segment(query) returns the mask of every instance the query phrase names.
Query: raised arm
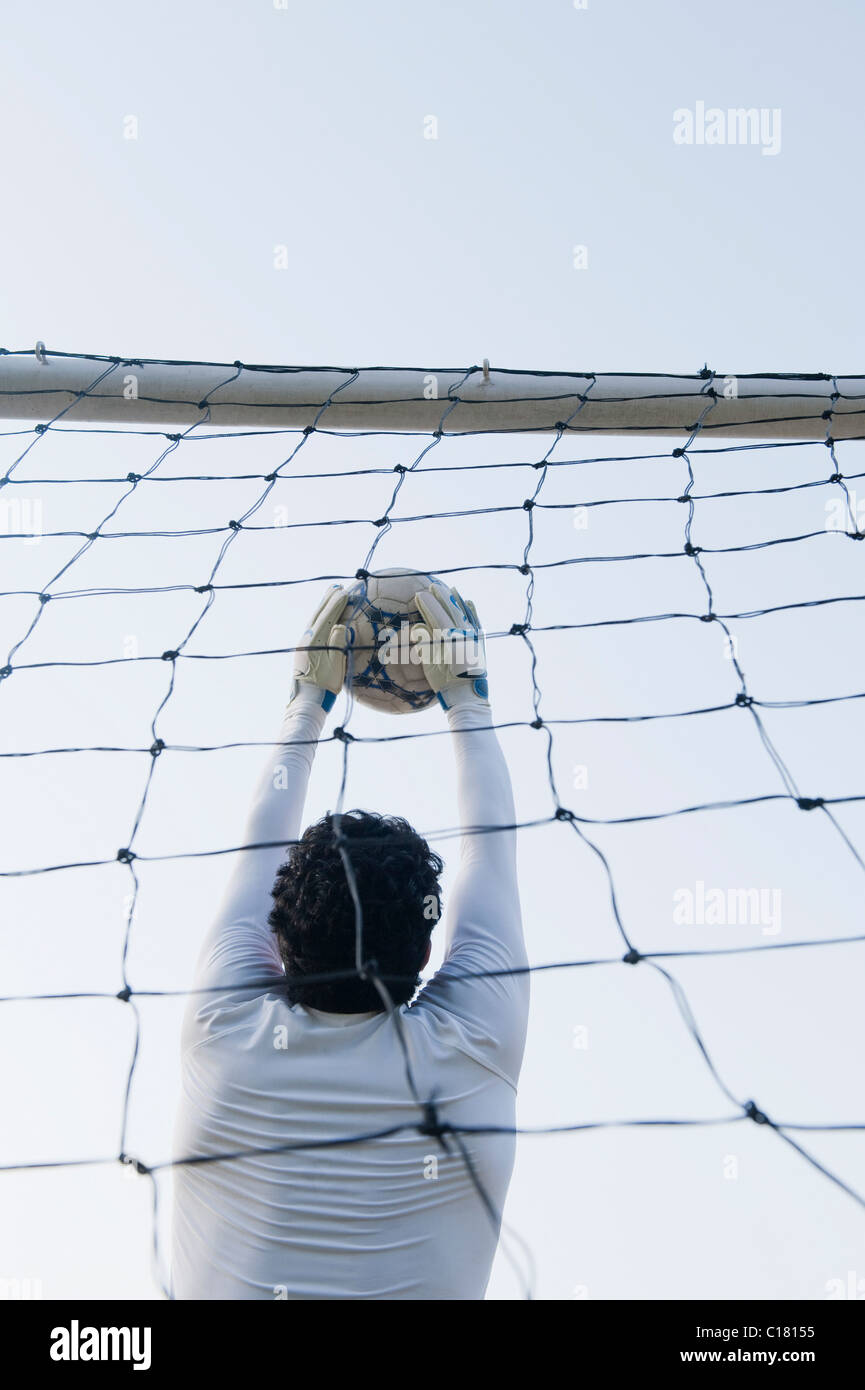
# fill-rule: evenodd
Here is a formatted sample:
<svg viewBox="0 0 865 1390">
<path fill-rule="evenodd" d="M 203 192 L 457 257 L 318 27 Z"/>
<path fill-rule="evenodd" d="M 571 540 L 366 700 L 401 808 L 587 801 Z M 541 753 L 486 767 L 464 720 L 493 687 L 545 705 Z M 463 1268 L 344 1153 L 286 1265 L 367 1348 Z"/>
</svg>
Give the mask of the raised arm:
<svg viewBox="0 0 865 1390">
<path fill-rule="evenodd" d="M 526 952 L 522 926 L 516 863 L 515 810 L 509 770 L 492 724 L 491 709 L 486 702 L 461 703 L 446 710 L 453 739 L 461 831 L 460 868 L 448 905 L 446 961 L 459 955 L 489 958 L 489 968 L 518 968 L 526 964 Z"/>
<path fill-rule="evenodd" d="M 510 1079 L 516 1080 L 524 1046 L 529 996 L 529 977 L 525 970 L 527 960 L 520 908 L 516 861 L 515 809 L 509 771 L 493 725 L 487 685 L 483 639 L 475 607 L 437 582 L 429 593 L 416 596 L 432 644 L 423 668 L 444 709 L 453 737 L 462 841 L 457 879 L 446 909 L 447 934 L 445 962 L 421 995 L 424 1004 L 441 1007 L 454 1014 L 488 1040 L 490 1056 Z M 505 972 L 483 978 L 463 978 L 486 971 Z"/>
<path fill-rule="evenodd" d="M 326 716 L 343 684 L 345 673 L 346 628 L 338 623 L 347 602 L 342 586 L 334 586 L 326 594 L 304 634 L 306 645 L 297 649 L 291 696 L 278 736 L 278 746 L 263 769 L 245 827 L 243 844 L 263 847 L 240 850 L 223 901 L 204 942 L 196 969 L 194 989 L 216 991 L 212 994 L 190 996 L 187 1018 L 235 991 L 268 986 L 268 981 L 282 976 L 282 967 L 275 940 L 267 921 L 272 904 L 271 891 L 288 843 L 298 837 L 312 762 Z"/>
</svg>

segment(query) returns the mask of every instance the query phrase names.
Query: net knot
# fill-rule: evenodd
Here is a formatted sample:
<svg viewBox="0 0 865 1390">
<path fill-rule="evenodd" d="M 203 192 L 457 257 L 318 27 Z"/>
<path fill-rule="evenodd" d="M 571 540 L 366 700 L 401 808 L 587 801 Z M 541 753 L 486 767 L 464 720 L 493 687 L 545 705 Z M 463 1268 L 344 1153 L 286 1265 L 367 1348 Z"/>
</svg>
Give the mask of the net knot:
<svg viewBox="0 0 865 1390">
<path fill-rule="evenodd" d="M 641 954 L 637 949 L 632 947 L 626 952 L 622 958 L 623 962 L 634 965 L 640 962 L 643 958 Z"/>
<path fill-rule="evenodd" d="M 555 430 L 561 433 L 565 432 L 568 428 L 568 423 L 560 421 L 554 425 Z"/>
<path fill-rule="evenodd" d="M 522 505 L 523 509 L 529 511 L 533 509 L 535 505 L 535 501 L 530 498 L 524 501 Z"/>
<path fill-rule="evenodd" d="M 534 729 L 540 729 L 544 727 L 544 723 L 543 718 L 537 717 L 530 723 L 530 727 Z"/>
<path fill-rule="evenodd" d="M 277 476 L 274 472 L 264 476 L 263 481 L 270 483 L 276 481 Z"/>
<path fill-rule="evenodd" d="M 702 548 L 698 546 L 694 546 L 690 541 L 685 544 L 684 549 L 685 554 L 693 557 L 700 553 Z"/>
<path fill-rule="evenodd" d="M 132 992 L 130 987 L 128 985 L 116 993 L 116 998 L 122 1002 L 129 1002 Z"/>
<path fill-rule="evenodd" d="M 824 442 L 825 447 L 830 449 L 834 447 L 835 441 L 833 437 L 829 435 Z"/>
<path fill-rule="evenodd" d="M 145 1176 L 151 1174 L 151 1169 L 142 1161 L 124 1153 L 119 1154 L 119 1160 L 122 1164 L 133 1167 L 139 1175 Z"/>
<path fill-rule="evenodd" d="M 197 408 L 200 410 L 209 410 L 209 404 L 206 399 L 201 399 L 197 404 Z"/>
<path fill-rule="evenodd" d="M 167 650 L 161 654 L 161 659 L 167 661 L 175 661 L 179 656 L 179 651 L 175 650 Z"/>
<path fill-rule="evenodd" d="M 430 1101 L 423 1106 L 423 1122 L 418 1126 L 419 1132 L 425 1135 L 438 1136 L 442 1131 L 443 1127 L 439 1118 L 434 1102 Z"/>
<path fill-rule="evenodd" d="M 770 1123 L 767 1115 L 761 1111 L 753 1100 L 749 1100 L 743 1108 L 746 1116 L 751 1119 L 756 1123 L 761 1125 Z"/>
<path fill-rule="evenodd" d="M 402 474 L 406 473 L 408 471 L 406 466 L 401 464 L 394 465 L 393 471 Z"/>
<path fill-rule="evenodd" d="M 684 494 L 675 499 L 679 503 L 687 503 L 691 500 L 688 496 Z"/>
<path fill-rule="evenodd" d="M 126 477 L 126 481 L 131 483 L 136 484 L 141 480 L 141 475 L 133 472 L 129 472 Z"/>
<path fill-rule="evenodd" d="M 825 804 L 824 798 L 820 797 L 813 798 L 807 797 L 797 797 L 797 805 L 800 809 L 808 811 L 823 807 Z"/>
<path fill-rule="evenodd" d="M 201 594 L 209 592 L 212 592 L 214 586 L 210 583 L 206 583 L 195 588 L 195 592 Z"/>
<path fill-rule="evenodd" d="M 164 750 L 166 746 L 164 741 L 160 738 L 157 738 L 151 746 L 150 751 L 151 756 L 156 757 Z"/>
<path fill-rule="evenodd" d="M 821 413 L 821 419 L 828 420 L 832 418 L 833 412 L 830 408 Z"/>
<path fill-rule="evenodd" d="M 678 458 L 684 456 L 685 452 L 684 448 L 678 447 L 672 451 L 672 458 Z"/>
<path fill-rule="evenodd" d="M 45 593 L 41 593 L 38 597 L 39 603 L 43 605 L 50 601 L 52 595 Z"/>
<path fill-rule="evenodd" d="M 228 528 L 234 531 L 238 531 L 242 528 L 242 524 L 235 520 L 230 520 L 228 523 Z"/>
<path fill-rule="evenodd" d="M 526 576 L 531 574 L 531 568 L 528 564 L 524 564 L 519 567 L 519 571 L 522 575 Z"/>
<path fill-rule="evenodd" d="M 567 808 L 557 805 L 554 818 L 559 821 L 572 822 L 575 820 L 575 813 Z"/>
<path fill-rule="evenodd" d="M 843 475 L 837 471 L 829 476 L 828 481 L 831 483 L 838 483 L 842 481 Z"/>
<path fill-rule="evenodd" d="M 711 612 L 707 612 L 709 613 L 699 615 L 700 617 L 700 621 L 707 622 L 712 622 L 716 620 L 716 615 Z"/>
<path fill-rule="evenodd" d="M 443 431 L 439 428 L 432 432 L 432 438 L 437 439 L 437 440 L 443 438 Z"/>
<path fill-rule="evenodd" d="M 526 623 L 513 623 L 509 631 L 509 635 L 524 635 L 529 629 L 529 625 Z"/>
<path fill-rule="evenodd" d="M 857 530 L 856 531 L 848 532 L 846 533 L 849 538 L 855 540 L 861 540 L 865 538 L 865 534 L 861 531 Z"/>
<path fill-rule="evenodd" d="M 314 432 L 315 432 L 315 425 L 307 425 L 303 430 L 304 436 L 308 436 Z"/>
<path fill-rule="evenodd" d="M 354 735 L 350 734 L 343 726 L 339 726 L 333 729 L 333 737 L 338 740 L 346 744 L 354 740 Z"/>
<path fill-rule="evenodd" d="M 388 525 L 388 519 L 385 515 L 376 520 L 372 523 L 375 527 L 380 528 Z"/>
<path fill-rule="evenodd" d="M 125 864 L 130 864 L 135 860 L 136 856 L 134 852 L 128 848 L 123 848 L 117 851 L 116 858 L 117 861 Z"/>
<path fill-rule="evenodd" d="M 4 665 L 0 670 L 0 679 L 4 679 L 11 675 L 13 669 L 11 665 Z"/>
<path fill-rule="evenodd" d="M 450 1127 L 447 1123 L 440 1120 L 434 1101 L 430 1100 L 423 1105 L 423 1121 L 418 1126 L 418 1132 L 425 1136 L 436 1138 L 446 1153 L 450 1152 L 445 1137 Z"/>
<path fill-rule="evenodd" d="M 355 573 L 355 578 L 362 581 L 367 581 L 370 577 L 370 573 L 366 569 L 360 568 Z"/>
<path fill-rule="evenodd" d="M 38 423 L 34 428 L 34 432 L 38 434 L 42 434 L 48 430 L 49 426 L 44 423 Z"/>
<path fill-rule="evenodd" d="M 100 533 L 97 530 L 96 532 L 88 533 L 87 540 L 91 542 L 95 541 L 99 536 Z"/>
<path fill-rule="evenodd" d="M 178 433 L 166 433 L 165 438 L 171 442 L 179 442 L 182 436 Z"/>
<path fill-rule="evenodd" d="M 753 703 L 753 697 L 747 694 L 740 692 L 735 696 L 735 705 L 739 707 L 746 708 L 751 707 Z"/>
</svg>

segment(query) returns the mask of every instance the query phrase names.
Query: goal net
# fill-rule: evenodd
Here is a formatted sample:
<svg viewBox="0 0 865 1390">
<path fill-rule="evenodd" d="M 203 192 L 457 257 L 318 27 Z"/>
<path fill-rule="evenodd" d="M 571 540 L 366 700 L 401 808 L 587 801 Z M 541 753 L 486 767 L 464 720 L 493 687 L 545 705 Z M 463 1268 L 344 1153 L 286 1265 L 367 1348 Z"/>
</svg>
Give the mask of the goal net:
<svg viewBox="0 0 865 1390">
<path fill-rule="evenodd" d="M 491 1296 L 628 1297 L 649 1286 L 661 1297 L 825 1295 L 808 1270 L 846 1275 L 848 1212 L 865 1201 L 860 1169 L 862 1117 L 850 1079 L 861 1051 L 861 892 L 865 840 L 862 622 L 864 379 L 817 374 L 652 376 L 419 368 L 306 368 L 143 360 L 46 351 L 0 354 L 0 583 L 3 806 L 0 1036 L 6 1057 L 0 1199 L 8 1215 L 11 1296 L 156 1297 L 166 1286 L 166 1222 L 180 1017 L 203 933 L 215 912 L 240 841 L 249 795 L 287 698 L 293 647 L 324 587 L 400 566 L 439 576 L 475 601 L 486 635 L 493 715 L 512 773 L 533 1003 L 520 1100 L 518 1159 Z M 350 805 L 405 815 L 445 857 L 444 910 L 457 842 L 454 783 L 436 707 L 398 719 L 341 697 L 314 766 L 305 820 Z M 712 1242 L 753 1239 L 795 1225 L 818 1256 L 733 1291 L 716 1287 Z M 654 1283 L 652 1247 L 663 1237 L 691 1253 L 679 1282 Z M 708 1249 L 692 1251 L 697 1224 Z"/>
</svg>

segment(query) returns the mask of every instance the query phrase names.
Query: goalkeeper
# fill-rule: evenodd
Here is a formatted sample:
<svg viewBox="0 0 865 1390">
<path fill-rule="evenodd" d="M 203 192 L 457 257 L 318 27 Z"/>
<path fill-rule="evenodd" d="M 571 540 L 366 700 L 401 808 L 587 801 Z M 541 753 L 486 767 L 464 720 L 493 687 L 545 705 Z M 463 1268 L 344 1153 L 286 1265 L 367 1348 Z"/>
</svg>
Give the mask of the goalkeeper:
<svg viewBox="0 0 865 1390">
<path fill-rule="evenodd" d="M 384 980 L 398 1017 L 392 1016 L 373 979 L 355 971 L 355 907 L 330 814 L 308 828 L 285 860 L 284 844 L 298 837 L 311 764 L 324 721 L 346 679 L 346 654 L 354 635 L 342 622 L 348 596 L 338 585 L 329 591 L 304 635 L 277 752 L 262 776 L 246 828 L 245 843 L 278 845 L 243 851 L 201 953 L 183 1027 L 181 1100 L 176 1139 L 172 1293 L 178 1299 L 399 1300 L 482 1300 L 496 1249 L 500 1216 L 515 1159 L 512 1132 L 459 1136 L 491 1207 L 481 1198 L 450 1125 L 512 1129 L 530 993 L 526 966 L 515 863 L 514 805 L 508 769 L 491 724 L 482 637 L 475 609 L 437 580 L 417 595 L 424 673 L 444 709 L 453 738 L 462 838 L 459 871 L 448 906 L 445 963 L 415 997 L 439 910 L 442 860 L 404 820 L 358 811 L 344 814 L 340 827 L 362 910 L 362 956 Z M 432 1112 L 418 1105 L 407 1083 L 404 1041 L 421 1101 L 434 1100 Z M 394 1131 L 356 1144 L 334 1141 Z"/>
</svg>

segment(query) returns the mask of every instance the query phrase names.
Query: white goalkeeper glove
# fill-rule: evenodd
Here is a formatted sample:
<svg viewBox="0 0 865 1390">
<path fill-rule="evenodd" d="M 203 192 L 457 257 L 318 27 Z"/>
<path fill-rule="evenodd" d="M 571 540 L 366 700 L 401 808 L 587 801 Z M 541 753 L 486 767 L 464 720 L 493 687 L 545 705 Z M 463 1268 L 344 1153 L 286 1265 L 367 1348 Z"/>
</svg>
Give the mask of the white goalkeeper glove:
<svg viewBox="0 0 865 1390">
<path fill-rule="evenodd" d="M 489 699 L 484 638 L 475 605 L 439 580 L 433 580 L 429 588 L 416 593 L 415 601 L 424 621 L 423 625 L 416 624 L 412 631 L 412 639 L 420 648 L 425 677 L 444 709 L 467 704 L 489 708 Z"/>
<path fill-rule="evenodd" d="M 349 596 L 340 584 L 329 587 L 303 634 L 304 645 L 298 645 L 295 654 L 290 704 L 302 688 L 311 686 L 319 691 L 321 707 L 327 712 L 331 709 L 346 680 L 346 653 L 354 640 L 354 630 L 337 620 L 343 616 Z"/>
</svg>

